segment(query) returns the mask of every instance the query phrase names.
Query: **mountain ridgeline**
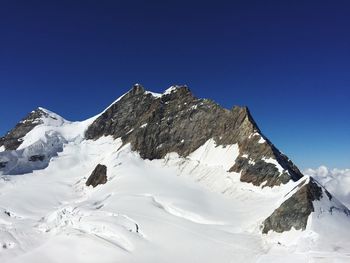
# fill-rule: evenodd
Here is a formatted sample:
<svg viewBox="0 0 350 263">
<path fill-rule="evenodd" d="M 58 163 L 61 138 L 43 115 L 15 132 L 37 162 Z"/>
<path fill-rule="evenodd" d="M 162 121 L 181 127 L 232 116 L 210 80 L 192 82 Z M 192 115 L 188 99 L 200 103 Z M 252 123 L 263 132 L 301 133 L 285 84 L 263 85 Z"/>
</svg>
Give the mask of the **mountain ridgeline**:
<svg viewBox="0 0 350 263">
<path fill-rule="evenodd" d="M 334 203 L 331 194 L 311 178 L 305 178 L 298 168 L 263 135 L 250 113 L 247 107 L 234 106 L 231 110 L 223 108 L 211 100 L 196 98 L 186 86 L 173 86 L 162 94 L 155 94 L 147 91 L 140 85 L 136 83 L 130 91 L 125 94 L 103 112 L 95 117 L 87 126 L 82 140 L 97 140 L 104 136 L 111 136 L 115 139 L 121 138 L 123 145 L 130 144 L 132 150 L 138 152 L 141 158 L 151 160 L 164 158 L 167 154 L 174 153 L 185 159 L 209 140 L 214 140 L 216 146 L 227 147 L 237 144 L 239 152 L 235 160 L 226 172 L 240 176 L 240 182 L 250 183 L 257 187 L 282 187 L 290 182 L 299 182 L 296 186 L 281 204 L 262 223 L 262 232 L 266 234 L 270 231 L 283 232 L 293 229 L 306 229 L 308 219 L 311 213 L 315 211 L 315 202 L 326 198 L 330 204 L 327 209 L 331 212 L 337 210 L 349 217 L 350 211 L 338 202 Z M 25 136 L 38 126 L 43 125 L 44 120 L 56 121 L 57 116 L 39 107 L 19 123 L 0 140 L 0 172 L 11 174 L 10 164 L 17 169 L 14 174 L 19 174 L 25 169 L 17 167 L 27 167 L 29 161 L 30 171 L 47 167 L 49 160 L 63 150 L 63 146 L 68 140 L 63 139 L 54 133 L 46 134 L 45 143 L 37 143 L 24 149 L 19 149 Z M 108 167 L 100 165 L 92 173 L 86 184 L 96 187 L 102 184 L 108 184 L 106 172 Z M 48 161 L 46 165 L 34 165 L 44 160 Z M 54 150 L 50 149 L 56 145 Z"/>
<path fill-rule="evenodd" d="M 251 115 L 247 107 L 235 107 L 231 110 L 224 109 L 214 102 L 207 99 L 197 99 L 186 86 L 177 86 L 170 89 L 161 96 L 154 96 L 139 85 L 135 85 L 132 89 L 91 124 L 86 132 L 86 138 L 95 140 L 101 137 L 110 135 L 116 138 L 121 138 L 124 144 L 130 143 L 134 151 L 138 151 L 143 159 L 159 159 L 171 152 L 175 152 L 184 158 L 197 149 L 212 137 L 217 145 L 226 145 L 238 144 L 240 154 L 236 163 L 229 171 L 241 172 L 241 181 L 250 182 L 255 185 L 274 186 L 287 183 L 290 179 L 296 181 L 303 176 L 295 165 L 263 136 Z M 283 169 L 281 173 L 273 163 L 264 162 L 264 159 L 272 159 L 277 161 Z"/>
</svg>

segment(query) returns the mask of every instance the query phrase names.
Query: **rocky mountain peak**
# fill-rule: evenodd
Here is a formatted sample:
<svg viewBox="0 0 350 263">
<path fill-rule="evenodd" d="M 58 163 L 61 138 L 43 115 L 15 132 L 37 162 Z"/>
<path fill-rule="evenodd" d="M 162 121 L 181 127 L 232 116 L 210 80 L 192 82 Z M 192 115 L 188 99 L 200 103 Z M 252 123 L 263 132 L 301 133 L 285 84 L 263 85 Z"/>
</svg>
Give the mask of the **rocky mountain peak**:
<svg viewBox="0 0 350 263">
<path fill-rule="evenodd" d="M 145 91 L 144 87 L 140 84 L 136 83 L 137 84 L 134 84 L 132 88 L 128 93 L 130 93 L 132 95 L 143 94 Z"/>
<path fill-rule="evenodd" d="M 231 111 L 223 108 L 213 101 L 206 99 L 199 99 L 195 97 L 187 86 L 172 86 L 161 95 L 154 96 L 137 85 L 129 92 L 109 108 L 89 126 L 85 134 L 86 138 L 95 140 L 101 137 L 110 135 L 116 138 L 121 138 L 124 144 L 130 143 L 133 150 L 139 152 L 142 158 L 149 159 L 159 159 L 171 152 L 175 152 L 184 158 L 211 139 L 218 145 L 226 146 L 238 143 L 240 154 L 235 163 L 232 163 L 231 172 L 238 172 L 242 174 L 241 181 L 250 182 L 256 185 L 273 186 L 286 183 L 291 179 L 296 180 L 302 177 L 301 172 L 262 135 L 248 108 L 236 106 Z"/>
<path fill-rule="evenodd" d="M 43 117 L 48 115 L 45 109 L 41 107 L 39 107 L 29 113 L 28 115 L 21 120 L 21 122 L 31 122 L 38 121 Z"/>
<path fill-rule="evenodd" d="M 181 97 L 189 95 L 192 95 L 192 93 L 188 86 L 184 85 L 174 85 L 172 86 L 163 92 L 165 93 L 161 94 L 164 96 L 172 96 L 176 95 L 177 97 Z"/>
</svg>

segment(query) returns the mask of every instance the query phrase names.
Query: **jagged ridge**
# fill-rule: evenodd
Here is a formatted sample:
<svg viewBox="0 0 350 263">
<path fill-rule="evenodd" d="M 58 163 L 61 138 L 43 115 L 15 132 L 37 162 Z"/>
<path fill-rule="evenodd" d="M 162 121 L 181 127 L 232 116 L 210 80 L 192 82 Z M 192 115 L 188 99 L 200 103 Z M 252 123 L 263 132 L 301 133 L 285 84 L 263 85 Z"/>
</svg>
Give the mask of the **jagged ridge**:
<svg viewBox="0 0 350 263">
<path fill-rule="evenodd" d="M 115 138 L 122 138 L 124 144 L 130 143 L 134 151 L 138 151 L 143 159 L 159 159 L 171 152 L 176 152 L 180 155 L 185 157 L 202 145 L 208 140 L 213 138 L 217 144 L 225 146 L 235 144 L 239 144 L 240 156 L 230 171 L 241 172 L 241 181 L 250 182 L 256 185 L 273 186 L 287 183 L 290 179 L 297 180 L 303 176 L 295 165 L 285 156 L 278 151 L 269 141 L 264 139 L 257 125 L 253 119 L 247 107 L 236 106 L 231 110 L 224 109 L 214 102 L 207 99 L 197 99 L 186 86 L 178 86 L 160 96 L 154 96 L 150 93 L 145 91 L 141 85 L 135 85 L 130 91 L 108 109 L 90 125 L 85 135 L 87 139 L 95 140 L 103 136 L 111 135 Z M 283 170 L 279 171 L 275 164 L 263 161 L 270 158 L 276 160 Z"/>
</svg>

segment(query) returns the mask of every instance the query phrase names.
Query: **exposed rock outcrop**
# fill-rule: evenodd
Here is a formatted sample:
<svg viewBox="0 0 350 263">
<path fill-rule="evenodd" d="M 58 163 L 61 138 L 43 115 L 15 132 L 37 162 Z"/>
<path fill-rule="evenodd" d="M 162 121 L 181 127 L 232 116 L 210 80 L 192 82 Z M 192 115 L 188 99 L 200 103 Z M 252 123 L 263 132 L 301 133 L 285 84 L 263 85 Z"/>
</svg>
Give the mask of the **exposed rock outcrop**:
<svg viewBox="0 0 350 263">
<path fill-rule="evenodd" d="M 86 132 L 86 138 L 95 140 L 103 136 L 111 135 L 115 138 L 121 138 L 124 144 L 130 143 L 133 150 L 139 152 L 142 158 L 149 159 L 158 159 L 164 157 L 167 153 L 176 152 L 180 155 L 185 157 L 212 138 L 215 140 L 216 144 L 225 146 L 238 143 L 240 155 L 236 163 L 229 171 L 242 172 L 241 180 L 245 182 L 251 182 L 256 185 L 273 186 L 283 184 L 291 180 L 297 180 L 303 176 L 295 165 L 282 154 L 265 138 L 261 134 L 247 107 L 236 106 L 231 110 L 224 109 L 214 102 L 207 99 L 197 99 L 186 86 L 175 86 L 170 89 L 160 96 L 154 96 L 150 93 L 145 91 L 141 85 L 135 85 L 132 89 L 94 121 Z M 265 162 L 263 158 L 276 160 L 283 169 L 283 173 L 273 164 Z"/>
<path fill-rule="evenodd" d="M 45 159 L 45 155 L 33 155 L 31 156 L 30 156 L 28 160 L 32 162 L 43 161 Z"/>
<path fill-rule="evenodd" d="M 90 186 L 96 187 L 97 185 L 104 184 L 107 182 L 107 167 L 104 165 L 98 164 L 93 171 L 89 177 L 86 183 L 86 186 Z"/>
<path fill-rule="evenodd" d="M 0 169 L 3 168 L 5 168 L 8 162 L 4 161 L 6 162 L 2 161 L 0 161 Z"/>
</svg>

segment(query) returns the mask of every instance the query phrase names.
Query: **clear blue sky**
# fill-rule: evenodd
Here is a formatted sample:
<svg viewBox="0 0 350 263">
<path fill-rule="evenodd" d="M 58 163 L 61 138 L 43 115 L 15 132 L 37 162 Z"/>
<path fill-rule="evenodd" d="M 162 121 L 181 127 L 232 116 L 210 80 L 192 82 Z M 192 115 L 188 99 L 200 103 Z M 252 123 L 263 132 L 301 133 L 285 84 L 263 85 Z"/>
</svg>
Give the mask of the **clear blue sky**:
<svg viewBox="0 0 350 263">
<path fill-rule="evenodd" d="M 135 83 L 140 83 L 151 91 L 161 91 L 173 84 L 187 84 L 198 97 L 212 98 L 224 107 L 230 108 L 234 105 L 248 105 L 254 117 L 266 135 L 301 168 L 314 167 L 323 164 L 332 167 L 350 167 L 350 1 L 214 1 L 101 1 L 29 1 L 3 0 L 0 9 L 0 134 L 4 133 L 15 125 L 19 119 L 38 106 L 43 106 L 71 120 L 81 120 L 96 114 Z"/>
</svg>

